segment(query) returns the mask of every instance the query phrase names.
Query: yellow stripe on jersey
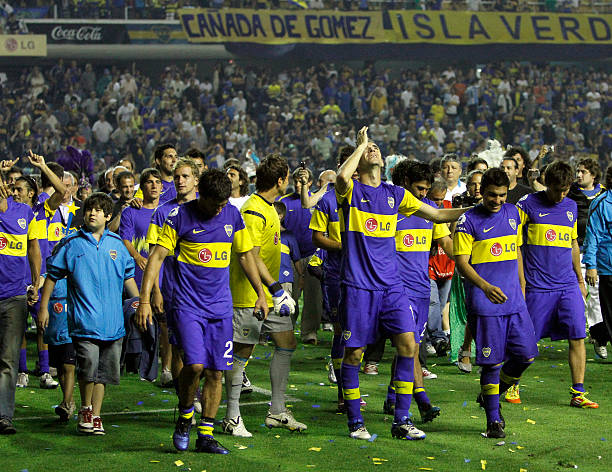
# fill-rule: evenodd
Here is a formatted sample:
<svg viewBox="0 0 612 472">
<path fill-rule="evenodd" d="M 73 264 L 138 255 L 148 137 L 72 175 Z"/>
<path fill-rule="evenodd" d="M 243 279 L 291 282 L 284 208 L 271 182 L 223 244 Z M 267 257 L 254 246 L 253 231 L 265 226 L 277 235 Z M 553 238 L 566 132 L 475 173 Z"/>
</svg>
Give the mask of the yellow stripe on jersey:
<svg viewBox="0 0 612 472">
<path fill-rule="evenodd" d="M 153 245 L 157 244 L 157 240 L 158 240 L 162 231 L 162 228 L 155 224 L 151 223 L 148 228 L 147 230 L 146 241 L 147 243 Z"/>
<path fill-rule="evenodd" d="M 289 247 L 286 245 L 281 243 L 281 253 L 289 255 L 290 253 Z"/>
<path fill-rule="evenodd" d="M 402 200 L 397 211 L 405 216 L 410 216 L 420 209 L 424 203 L 420 200 L 415 197 L 411 192 L 404 190 L 404 196 Z"/>
<path fill-rule="evenodd" d="M 249 251 L 253 248 L 253 244 L 249 232 L 246 228 L 242 229 L 234 232 L 234 237 L 232 245 L 232 250 L 237 253 L 243 253 Z"/>
<path fill-rule="evenodd" d="M 61 240 L 64 236 L 64 225 L 60 222 L 54 222 L 49 224 L 47 229 L 48 239 L 50 241 L 56 242 Z"/>
<path fill-rule="evenodd" d="M 366 212 L 360 210 L 355 207 L 351 206 L 349 212 L 349 225 L 348 230 L 350 231 L 363 233 L 365 236 L 387 238 L 394 237 L 396 231 L 397 221 L 397 214 L 387 215 L 383 215 Z"/>
<path fill-rule="evenodd" d="M 521 208 L 517 207 L 520 217 L 521 226 L 523 226 L 529 222 L 529 217 Z"/>
<path fill-rule="evenodd" d="M 178 236 L 175 229 L 166 224 L 165 224 L 155 244 L 162 246 L 170 251 L 174 251 L 177 245 L 178 241 Z"/>
<path fill-rule="evenodd" d="M 437 240 L 442 238 L 451 234 L 448 225 L 445 223 L 434 223 L 433 228 L 433 240 Z"/>
<path fill-rule="evenodd" d="M 473 244 L 471 260 L 471 264 L 475 264 L 513 260 L 517 260 L 517 250 L 518 246 L 517 241 L 517 235 L 509 235 L 478 241 L 474 241 Z"/>
<path fill-rule="evenodd" d="M 314 267 L 318 267 L 322 265 L 323 263 L 322 259 L 318 256 L 316 254 L 313 254 L 309 261 L 308 265 Z"/>
<path fill-rule="evenodd" d="M 567 248 L 571 248 L 573 239 L 577 238 L 577 233 L 575 236 L 576 227 L 571 228 L 563 225 L 539 224 L 530 223 L 528 227 L 526 244 L 542 246 Z"/>
<path fill-rule="evenodd" d="M 462 232 L 456 232 L 453 239 L 453 253 L 455 256 L 460 255 L 470 255 L 472 252 L 472 248 L 474 241 L 474 239 L 472 235 Z"/>
<path fill-rule="evenodd" d="M 309 229 L 316 231 L 323 232 L 327 232 L 329 222 L 329 218 L 327 214 L 315 208 L 312 213 L 311 220 L 310 219 Z"/>
<path fill-rule="evenodd" d="M 430 250 L 431 246 L 433 229 L 408 229 L 397 231 L 395 235 L 396 249 L 399 252 L 426 252 Z"/>
<path fill-rule="evenodd" d="M 37 239 L 35 238 L 28 238 L 27 234 L 17 235 L 0 232 L 0 255 L 4 255 L 22 257 L 26 256 L 27 252 L 27 239 Z"/>
<path fill-rule="evenodd" d="M 42 225 L 34 218 L 28 223 L 27 240 L 38 239 L 46 239 L 46 220 L 41 220 Z"/>
<path fill-rule="evenodd" d="M 177 261 L 192 265 L 210 268 L 225 268 L 229 266 L 231 253 L 231 243 L 227 242 L 219 243 L 199 243 L 190 241 L 180 240 L 180 252 Z M 162 244 L 160 239 L 160 246 Z"/>
</svg>

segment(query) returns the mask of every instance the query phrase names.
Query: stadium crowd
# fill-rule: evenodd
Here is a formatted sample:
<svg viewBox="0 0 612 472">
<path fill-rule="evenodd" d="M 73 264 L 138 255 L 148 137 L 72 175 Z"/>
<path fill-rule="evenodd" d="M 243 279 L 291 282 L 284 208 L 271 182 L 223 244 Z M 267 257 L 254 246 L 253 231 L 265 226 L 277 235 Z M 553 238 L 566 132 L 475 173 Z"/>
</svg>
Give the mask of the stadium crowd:
<svg viewBox="0 0 612 472">
<path fill-rule="evenodd" d="M 317 344 L 321 324 L 334 332 L 327 376 L 338 385 L 338 411 L 347 415 L 350 437 L 370 440 L 360 408 L 359 370 L 375 376 L 388 336 L 397 352 L 384 411 L 393 415 L 392 436 L 401 439 L 425 439 L 408 414 L 413 398 L 424 424 L 441 414 L 427 395 L 424 380 L 437 378 L 427 367 L 427 355 L 447 356 L 453 336 L 460 338 L 456 361 L 460 371 L 471 372 L 473 358 L 482 368 L 479 402 L 487 414 L 486 437 L 506 437 L 498 400 L 520 402 L 519 379 L 536 357 L 539 338 L 568 339 L 571 374 L 570 407 L 599 408 L 584 392 L 586 317 L 597 356 L 606 358 L 612 317 L 609 290 L 597 292 L 598 279 L 607 288 L 611 278 L 609 225 L 612 207 L 606 187 L 612 186 L 610 92 L 605 72 L 505 62 L 481 68 L 405 71 L 398 78 L 367 63 L 361 70 L 327 63 L 273 73 L 229 62 L 216 64 L 209 77 L 202 77 L 194 65 L 166 67 L 157 82 L 136 70 L 94 69 L 91 64 L 61 61 L 49 68 L 34 67 L 2 86 L 3 114 L 0 120 L 0 214 L 0 361 L 0 434 L 12 434 L 15 388 L 29 385 L 25 340 L 26 308 L 37 321 L 38 372 L 41 389 L 62 387 L 63 397 L 55 412 L 66 422 L 76 411 L 73 390 L 79 384 L 78 430 L 83 434 L 105 435 L 101 417 L 105 387 L 120 382 L 120 364 L 147 379 L 175 386 L 180 410 L 173 437 L 175 448 L 186 451 L 198 410 L 196 451 L 227 454 L 212 434 L 224 377 L 228 406 L 221 429 L 232 436 L 251 437 L 240 411 L 240 394 L 249 387 L 247 363 L 255 345 L 269 337 L 275 348 L 270 363 L 271 405 L 264 425 L 301 431 L 308 428 L 285 407 L 285 394 L 296 342 L 297 302 L 302 296 L 301 342 Z"/>
</svg>

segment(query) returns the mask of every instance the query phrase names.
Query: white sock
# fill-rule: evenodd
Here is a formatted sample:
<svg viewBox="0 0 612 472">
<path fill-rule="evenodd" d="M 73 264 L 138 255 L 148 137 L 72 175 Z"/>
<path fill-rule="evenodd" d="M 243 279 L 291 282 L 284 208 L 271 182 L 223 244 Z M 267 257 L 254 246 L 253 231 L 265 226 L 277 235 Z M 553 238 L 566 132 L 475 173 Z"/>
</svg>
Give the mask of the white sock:
<svg viewBox="0 0 612 472">
<path fill-rule="evenodd" d="M 294 351 L 293 349 L 286 349 L 277 347 L 270 365 L 270 375 L 272 395 L 270 413 L 273 414 L 278 414 L 285 411 L 285 395 L 290 369 L 291 358 Z"/>
<path fill-rule="evenodd" d="M 233 355 L 233 363 L 232 370 L 225 373 L 225 382 L 227 401 L 227 407 L 226 418 L 229 419 L 234 418 L 240 415 L 240 408 L 239 403 L 242 385 L 243 374 L 247 360 L 243 358 Z"/>
</svg>

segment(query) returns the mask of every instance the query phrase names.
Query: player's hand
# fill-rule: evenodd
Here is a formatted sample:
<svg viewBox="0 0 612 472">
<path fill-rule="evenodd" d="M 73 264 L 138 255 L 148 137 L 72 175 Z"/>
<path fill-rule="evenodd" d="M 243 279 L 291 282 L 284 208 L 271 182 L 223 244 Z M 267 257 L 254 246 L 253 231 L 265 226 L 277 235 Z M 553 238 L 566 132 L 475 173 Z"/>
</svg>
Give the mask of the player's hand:
<svg viewBox="0 0 612 472">
<path fill-rule="evenodd" d="M 296 304 L 292 297 L 283 289 L 277 281 L 276 283 L 270 286 L 270 290 L 272 297 L 274 305 L 274 310 L 281 316 L 289 316 L 295 314 L 295 306 Z"/>
<path fill-rule="evenodd" d="M 151 294 L 151 307 L 154 313 L 161 316 L 164 312 L 164 301 L 161 292 L 158 287 L 154 287 Z"/>
<path fill-rule="evenodd" d="M 2 172 L 6 172 L 10 171 L 13 166 L 19 161 L 19 157 L 15 158 L 17 159 L 11 160 L 4 160 L 0 161 L 0 171 Z"/>
<path fill-rule="evenodd" d="M 580 281 L 582 282 L 579 282 L 579 286 L 583 299 L 586 301 L 588 294 L 588 290 L 586 286 L 584 281 Z"/>
<path fill-rule="evenodd" d="M 253 315 L 260 321 L 262 321 L 266 319 L 269 313 L 269 309 L 265 295 L 263 293 L 259 295 L 254 307 L 254 311 Z"/>
<path fill-rule="evenodd" d="M 299 182 L 303 185 L 307 185 L 308 184 L 308 180 L 309 174 L 307 170 L 302 168 L 302 169 L 299 170 L 298 174 L 298 178 Z"/>
<path fill-rule="evenodd" d="M 45 164 L 45 160 L 44 157 L 33 153 L 30 149 L 27 157 L 31 165 L 38 168 L 42 168 Z"/>
<path fill-rule="evenodd" d="M 499 287 L 489 284 L 488 284 L 483 291 L 485 292 L 485 294 L 490 301 L 495 304 L 502 304 L 507 301 L 507 297 Z"/>
<path fill-rule="evenodd" d="M 365 126 L 358 131 L 357 138 L 357 146 L 367 143 L 368 139 L 367 131 L 369 127 Z"/>
<path fill-rule="evenodd" d="M 33 306 L 38 300 L 39 298 L 39 294 L 37 288 L 32 285 L 31 285 L 27 287 L 27 303 L 29 306 Z"/>
<path fill-rule="evenodd" d="M 140 255 L 135 261 L 139 268 L 144 272 L 148 259 Z"/>
<path fill-rule="evenodd" d="M 47 306 L 41 306 L 38 312 L 37 317 L 37 328 L 42 331 L 44 332 L 46 328 L 48 325 L 49 319 L 49 315 Z"/>
<path fill-rule="evenodd" d="M 142 208 L 143 204 L 143 200 L 139 198 L 133 198 L 133 199 L 129 201 L 129 205 L 134 208 L 137 209 L 138 209 Z"/>
<path fill-rule="evenodd" d="M 150 303 L 139 303 L 138 307 L 135 314 L 135 319 L 137 327 L 143 332 L 147 330 L 149 325 L 153 324 L 153 316 Z"/>
<path fill-rule="evenodd" d="M 587 269 L 585 278 L 586 282 L 587 283 L 592 286 L 594 286 L 597 282 L 598 276 L 597 269 Z"/>
</svg>

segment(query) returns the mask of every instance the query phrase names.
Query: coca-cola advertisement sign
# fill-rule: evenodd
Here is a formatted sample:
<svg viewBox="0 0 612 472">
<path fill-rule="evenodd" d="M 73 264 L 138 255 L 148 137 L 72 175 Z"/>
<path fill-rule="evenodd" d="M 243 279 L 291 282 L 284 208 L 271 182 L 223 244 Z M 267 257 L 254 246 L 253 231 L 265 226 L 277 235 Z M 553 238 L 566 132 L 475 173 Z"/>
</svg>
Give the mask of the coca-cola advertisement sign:
<svg viewBox="0 0 612 472">
<path fill-rule="evenodd" d="M 121 24 L 115 24 L 101 23 L 95 24 L 89 23 L 61 22 L 41 22 L 27 21 L 27 27 L 30 33 L 41 34 L 46 34 L 48 43 L 53 44 L 122 44 L 129 43 L 129 37 L 125 25 Z"/>
</svg>

